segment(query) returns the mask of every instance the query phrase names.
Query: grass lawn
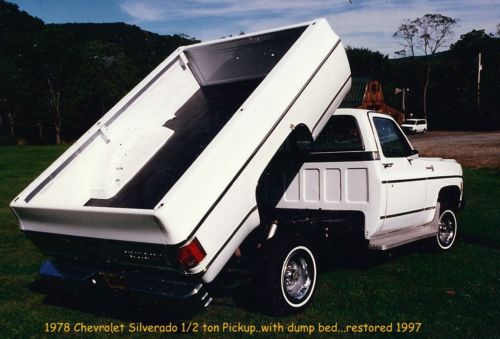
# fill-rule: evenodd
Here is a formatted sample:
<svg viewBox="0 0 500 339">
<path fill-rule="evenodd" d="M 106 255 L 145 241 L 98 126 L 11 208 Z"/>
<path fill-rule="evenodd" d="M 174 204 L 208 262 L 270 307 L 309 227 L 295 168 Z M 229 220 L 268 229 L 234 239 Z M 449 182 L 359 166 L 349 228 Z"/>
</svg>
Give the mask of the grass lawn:
<svg viewBox="0 0 500 339">
<path fill-rule="evenodd" d="M 202 324 L 219 325 L 225 322 L 259 325 L 273 323 L 282 323 L 286 334 L 288 325 L 313 325 L 316 331 L 319 323 L 345 325 L 354 324 L 386 325 L 392 323 L 396 332 L 396 323 L 420 322 L 421 326 L 419 333 L 425 336 L 448 338 L 467 337 L 492 337 L 500 335 L 500 170 L 465 170 L 466 210 L 459 215 L 459 239 L 451 251 L 443 253 L 431 253 L 416 245 L 410 245 L 392 252 L 357 258 L 348 257 L 336 258 L 334 267 L 321 273 L 313 302 L 305 313 L 285 318 L 274 318 L 266 316 L 242 304 L 227 291 L 220 294 L 209 308 L 184 319 L 185 323 L 199 324 L 197 336 L 208 336 L 202 330 Z M 37 271 L 44 258 L 19 230 L 17 222 L 8 206 L 9 202 L 54 159 L 64 151 L 64 147 L 51 146 L 29 147 L 0 147 L 0 337 L 16 337 L 45 336 L 45 322 L 69 322 L 71 326 L 79 322 L 92 325 L 114 323 L 127 325 L 131 322 L 166 324 L 178 317 L 175 311 L 154 311 L 143 309 L 125 297 L 115 296 L 96 297 L 70 296 L 48 296 L 38 280 Z M 245 290 L 236 290 L 239 296 L 244 295 Z"/>
</svg>

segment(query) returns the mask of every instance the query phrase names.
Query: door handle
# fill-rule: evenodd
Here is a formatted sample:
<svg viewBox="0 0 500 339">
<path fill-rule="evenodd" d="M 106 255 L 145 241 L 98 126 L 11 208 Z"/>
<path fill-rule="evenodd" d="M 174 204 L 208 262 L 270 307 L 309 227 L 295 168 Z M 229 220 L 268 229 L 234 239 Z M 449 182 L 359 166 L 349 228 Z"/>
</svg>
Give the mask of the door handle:
<svg viewBox="0 0 500 339">
<path fill-rule="evenodd" d="M 384 168 L 388 168 L 393 166 L 395 164 L 393 163 L 385 163 L 383 164 Z"/>
<path fill-rule="evenodd" d="M 426 166 L 426 169 L 429 170 L 435 171 L 434 170 L 434 169 L 433 165 L 429 165 L 431 166 Z"/>
</svg>

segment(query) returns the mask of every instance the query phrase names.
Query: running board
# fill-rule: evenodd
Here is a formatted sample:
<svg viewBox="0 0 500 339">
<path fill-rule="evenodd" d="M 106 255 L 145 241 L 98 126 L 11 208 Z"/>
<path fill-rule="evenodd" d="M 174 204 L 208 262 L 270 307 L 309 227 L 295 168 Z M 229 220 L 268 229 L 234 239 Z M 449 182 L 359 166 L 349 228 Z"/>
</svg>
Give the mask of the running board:
<svg viewBox="0 0 500 339">
<path fill-rule="evenodd" d="M 437 234 L 439 225 L 439 203 L 438 205 L 433 219 L 430 223 L 420 226 L 407 228 L 375 236 L 370 239 L 368 247 L 373 250 L 380 250 L 382 251 L 387 250 L 412 242 L 434 236 Z"/>
</svg>

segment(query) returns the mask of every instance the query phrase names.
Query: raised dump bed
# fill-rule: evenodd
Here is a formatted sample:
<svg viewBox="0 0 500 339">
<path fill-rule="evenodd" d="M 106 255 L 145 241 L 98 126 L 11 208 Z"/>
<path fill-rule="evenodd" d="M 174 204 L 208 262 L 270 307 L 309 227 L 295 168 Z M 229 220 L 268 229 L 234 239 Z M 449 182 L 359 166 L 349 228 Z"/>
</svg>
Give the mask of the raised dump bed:
<svg viewBox="0 0 500 339">
<path fill-rule="evenodd" d="M 189 274 L 201 273 L 204 282 L 212 281 L 246 236 L 260 224 L 260 218 L 256 198 L 256 189 L 261 174 L 284 141 L 297 126 L 306 127 L 314 138 L 340 103 L 350 87 L 350 68 L 340 40 L 323 18 L 312 22 L 179 48 L 119 102 L 12 202 L 11 206 L 20 220 L 21 228 L 44 250 L 53 256 L 66 256 L 85 261 L 85 248 L 107 262 L 141 259 L 156 266 L 169 265 L 167 259 L 158 263 L 158 258 L 168 257 L 170 250 L 197 241 L 204 252 L 201 262 L 184 270 Z"/>
</svg>

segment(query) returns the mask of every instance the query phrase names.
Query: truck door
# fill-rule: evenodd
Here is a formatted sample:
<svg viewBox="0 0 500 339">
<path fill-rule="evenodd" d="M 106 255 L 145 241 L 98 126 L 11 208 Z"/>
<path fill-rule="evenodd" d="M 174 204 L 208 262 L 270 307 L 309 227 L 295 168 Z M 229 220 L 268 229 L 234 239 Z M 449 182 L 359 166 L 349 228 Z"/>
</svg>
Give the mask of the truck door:
<svg viewBox="0 0 500 339">
<path fill-rule="evenodd" d="M 372 119 L 373 125 L 377 134 L 381 160 L 382 185 L 385 186 L 386 196 L 386 204 L 385 215 L 380 216 L 383 221 L 382 230 L 389 230 L 420 225 L 424 222 L 427 210 L 425 204 L 427 185 L 425 164 L 415 155 L 411 146 L 401 130 L 393 120 L 378 114 L 373 114 Z"/>
</svg>

